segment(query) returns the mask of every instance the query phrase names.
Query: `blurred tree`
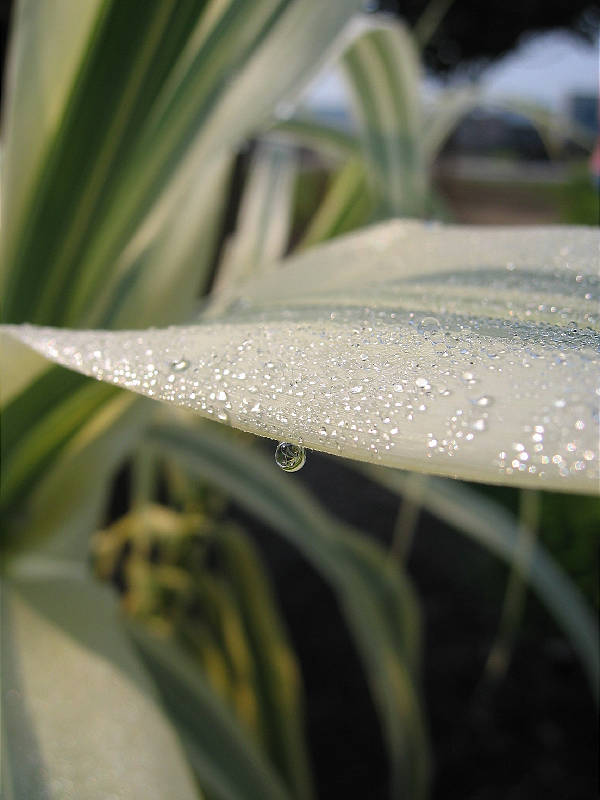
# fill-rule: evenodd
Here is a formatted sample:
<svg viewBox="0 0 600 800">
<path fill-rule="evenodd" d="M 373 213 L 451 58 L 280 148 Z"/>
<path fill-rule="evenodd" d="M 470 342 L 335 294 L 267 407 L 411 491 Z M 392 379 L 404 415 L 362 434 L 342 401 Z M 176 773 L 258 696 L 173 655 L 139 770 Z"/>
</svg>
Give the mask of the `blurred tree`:
<svg viewBox="0 0 600 800">
<path fill-rule="evenodd" d="M 476 73 L 491 60 L 499 57 L 514 47 L 522 34 L 561 28 L 566 28 L 589 40 L 593 39 L 600 29 L 600 13 L 597 5 L 587 0 L 573 0 L 567 4 L 564 0 L 521 0 L 517 3 L 503 0 L 487 0 L 484 4 L 479 0 L 376 0 L 364 4 L 371 11 L 380 10 L 390 12 L 405 19 L 414 26 L 428 7 L 443 14 L 443 19 L 424 50 L 424 59 L 428 68 L 442 75 L 451 72 L 458 64 Z M 0 65 L 3 65 L 12 7 L 15 0 L 0 0 Z"/>
<path fill-rule="evenodd" d="M 445 12 L 443 18 L 424 51 L 424 58 L 428 68 L 442 74 L 450 72 L 458 65 L 476 73 L 491 60 L 499 57 L 514 47 L 522 35 L 562 28 L 568 29 L 590 41 L 597 35 L 600 28 L 600 14 L 598 6 L 588 0 L 528 0 L 508 2 L 503 0 L 441 0 L 381 0 L 370 4 L 368 8 L 388 11 L 404 18 L 411 26 L 415 25 L 429 6 L 431 11 Z"/>
</svg>

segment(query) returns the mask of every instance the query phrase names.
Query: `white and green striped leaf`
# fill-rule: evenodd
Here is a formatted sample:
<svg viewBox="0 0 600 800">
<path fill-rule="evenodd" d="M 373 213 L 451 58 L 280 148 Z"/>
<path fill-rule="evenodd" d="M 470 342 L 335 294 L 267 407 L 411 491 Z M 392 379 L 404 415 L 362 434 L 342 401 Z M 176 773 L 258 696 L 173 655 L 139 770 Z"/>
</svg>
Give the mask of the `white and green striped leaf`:
<svg viewBox="0 0 600 800">
<path fill-rule="evenodd" d="M 402 215 L 423 216 L 425 212 L 428 175 L 425 168 L 422 144 L 423 121 L 418 53 L 409 31 L 399 21 L 374 22 L 367 18 L 356 21 L 356 34 L 341 60 L 348 83 L 359 128 L 359 133 L 374 196 L 379 207 L 376 213 L 378 218 Z"/>
<path fill-rule="evenodd" d="M 306 447 L 371 462 L 482 481 L 588 492 L 598 491 L 598 281 L 595 271 L 599 233 L 586 228 L 462 228 L 395 222 L 343 238 L 290 260 L 287 266 L 245 286 L 243 295 L 222 316 L 191 326 L 141 332 L 71 331 L 25 326 L 4 329 L 51 359 L 72 369 L 260 435 L 303 443 Z"/>
<path fill-rule="evenodd" d="M 265 139 L 258 145 L 251 162 L 238 217 L 236 230 L 227 244 L 226 251 L 220 262 L 215 284 L 213 302 L 222 307 L 227 305 L 227 298 L 241 281 L 246 280 L 255 273 L 268 271 L 285 253 L 291 225 L 292 188 L 296 170 L 296 155 L 293 148 Z"/>
<path fill-rule="evenodd" d="M 391 491 L 415 501 L 425 510 L 442 520 L 507 562 L 534 591 L 571 643 L 584 668 L 592 692 L 598 703 L 600 678 L 600 645 L 596 622 L 577 588 L 551 556 L 540 544 L 534 543 L 528 556 L 524 556 L 521 538 L 524 534 L 524 526 L 499 504 L 462 484 L 434 478 L 427 478 L 425 485 L 415 487 L 407 475 L 394 471 L 365 467 L 365 474 Z"/>
<path fill-rule="evenodd" d="M 27 64 L 23 52 L 42 34 L 45 16 L 42 7 L 27 2 L 19 16 L 13 59 L 14 89 L 10 91 L 7 112 L 9 136 L 2 193 L 2 207 L 16 210 L 7 216 L 3 239 L 4 319 L 17 322 L 24 319 L 47 324 L 107 324 L 113 317 L 114 293 L 128 271 L 135 282 L 137 260 L 121 262 L 134 237 L 144 239 L 159 226 L 166 232 L 182 210 L 200 222 L 210 209 L 211 195 L 202 192 L 202 201 L 190 209 L 191 186 L 205 180 L 216 160 L 229 157 L 246 137 L 267 121 L 277 101 L 295 94 L 325 58 L 329 44 L 359 4 L 357 0 L 335 0 L 325 6 L 315 0 L 258 0 L 166 3 L 161 1 L 125 3 L 107 0 L 76 25 L 77 41 L 66 48 L 65 65 L 59 58 L 61 39 L 57 32 L 51 47 L 51 65 L 60 61 L 60 67 L 48 72 L 61 81 L 57 104 L 34 159 L 19 144 L 19 135 L 43 101 L 47 86 L 37 72 L 46 62 Z M 83 4 L 72 0 L 63 0 L 62 9 L 66 16 Z"/>
</svg>

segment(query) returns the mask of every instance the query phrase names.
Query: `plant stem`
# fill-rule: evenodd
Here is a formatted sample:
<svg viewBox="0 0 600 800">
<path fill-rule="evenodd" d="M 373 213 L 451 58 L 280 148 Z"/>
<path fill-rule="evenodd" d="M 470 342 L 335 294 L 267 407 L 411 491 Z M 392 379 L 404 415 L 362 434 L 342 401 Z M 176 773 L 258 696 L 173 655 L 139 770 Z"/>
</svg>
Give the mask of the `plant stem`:
<svg viewBox="0 0 600 800">
<path fill-rule="evenodd" d="M 427 477 L 417 473 L 410 473 L 407 477 L 407 490 L 402 499 L 396 520 L 390 550 L 391 557 L 404 564 L 408 559 L 414 536 L 418 526 L 422 507 L 421 499 L 427 489 Z"/>
<path fill-rule="evenodd" d="M 527 579 L 532 554 L 538 533 L 541 504 L 539 492 L 523 489 L 520 493 L 520 505 L 519 512 L 520 532 L 509 575 L 499 626 L 485 665 L 483 682 L 499 683 L 505 675 L 510 664 L 519 626 L 524 612 L 527 590 Z"/>
<path fill-rule="evenodd" d="M 130 501 L 131 510 L 137 510 L 152 502 L 156 485 L 156 458 L 147 448 L 141 447 L 137 451 L 132 462 L 131 485 L 131 503 Z"/>
</svg>

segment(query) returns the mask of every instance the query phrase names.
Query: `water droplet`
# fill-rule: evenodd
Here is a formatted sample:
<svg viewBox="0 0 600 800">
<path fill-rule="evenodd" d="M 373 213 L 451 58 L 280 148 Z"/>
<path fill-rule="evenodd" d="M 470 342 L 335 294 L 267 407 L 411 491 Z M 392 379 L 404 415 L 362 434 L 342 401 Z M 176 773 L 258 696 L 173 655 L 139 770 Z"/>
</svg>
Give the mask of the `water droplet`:
<svg viewBox="0 0 600 800">
<path fill-rule="evenodd" d="M 277 445 L 275 453 L 275 460 L 278 466 L 283 470 L 287 472 L 295 472 L 299 470 L 304 466 L 306 459 L 306 455 L 304 447 L 296 444 L 286 442 L 282 442 Z"/>
<path fill-rule="evenodd" d="M 351 387 L 350 392 L 353 393 L 357 394 L 362 392 L 364 390 L 363 389 L 362 385 L 359 385 Z"/>
<path fill-rule="evenodd" d="M 216 399 L 219 401 L 223 402 L 227 400 L 227 395 L 225 391 L 221 390 L 216 395 Z"/>
<path fill-rule="evenodd" d="M 472 428 L 478 431 L 483 431 L 487 429 L 487 424 L 485 420 L 483 419 L 479 419 L 474 422 Z"/>
<path fill-rule="evenodd" d="M 182 358 L 171 363 L 170 368 L 175 372 L 181 372 L 186 370 L 190 366 L 190 362 L 186 359 Z"/>
<path fill-rule="evenodd" d="M 494 399 L 492 396 L 483 395 L 473 400 L 472 399 L 473 404 L 481 407 L 489 407 L 493 405 Z"/>
<path fill-rule="evenodd" d="M 419 324 L 419 329 L 425 332 L 432 332 L 436 331 L 440 328 L 440 324 L 437 318 L 430 316 L 422 318 Z"/>
</svg>

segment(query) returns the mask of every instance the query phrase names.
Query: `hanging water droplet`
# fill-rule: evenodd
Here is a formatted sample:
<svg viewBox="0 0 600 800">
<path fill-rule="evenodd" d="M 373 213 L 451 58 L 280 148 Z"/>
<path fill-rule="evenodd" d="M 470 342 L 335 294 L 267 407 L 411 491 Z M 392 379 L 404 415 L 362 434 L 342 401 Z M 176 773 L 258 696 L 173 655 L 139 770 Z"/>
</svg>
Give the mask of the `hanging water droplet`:
<svg viewBox="0 0 600 800">
<path fill-rule="evenodd" d="M 277 445 L 275 453 L 275 460 L 278 466 L 283 470 L 287 472 L 295 472 L 299 470 L 304 466 L 306 459 L 306 455 L 304 447 L 293 443 L 286 442 L 282 442 Z"/>
<path fill-rule="evenodd" d="M 170 368 L 175 372 L 181 372 L 185 370 L 190 366 L 190 362 L 187 359 L 184 358 L 174 361 L 170 364 Z"/>
</svg>

